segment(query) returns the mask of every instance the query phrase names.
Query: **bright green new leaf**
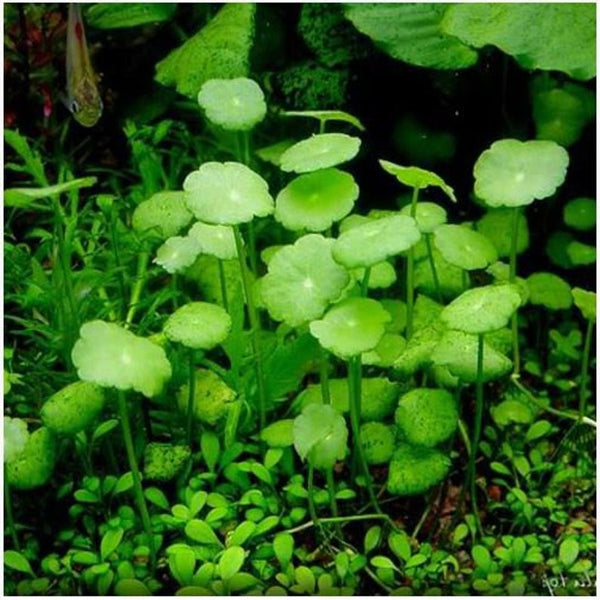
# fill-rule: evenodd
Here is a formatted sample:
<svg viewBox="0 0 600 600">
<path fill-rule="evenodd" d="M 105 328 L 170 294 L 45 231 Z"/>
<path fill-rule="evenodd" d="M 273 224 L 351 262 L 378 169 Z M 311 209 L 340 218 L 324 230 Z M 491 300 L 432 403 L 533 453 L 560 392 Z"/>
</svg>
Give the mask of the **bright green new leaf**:
<svg viewBox="0 0 600 600">
<path fill-rule="evenodd" d="M 208 120 L 226 130 L 239 131 L 248 131 L 264 119 L 267 109 L 263 93 L 260 87 L 255 81 L 245 78 L 235 78 L 233 79 L 210 79 L 203 84 L 198 95 L 198 103 L 204 110 Z"/>
<path fill-rule="evenodd" d="M 309 231 L 323 231 L 350 213 L 359 194 L 359 188 L 350 174 L 333 168 L 329 168 L 302 175 L 294 179 L 276 195 L 274 218 L 291 231 L 297 231 L 305 229 Z"/>
<path fill-rule="evenodd" d="M 17 207 L 24 208 L 29 206 L 36 200 L 48 198 L 56 194 L 64 193 L 69 191 L 93 186 L 98 180 L 94 177 L 86 177 L 65 182 L 42 188 L 9 188 L 4 191 L 4 205 L 8 207 Z"/>
<path fill-rule="evenodd" d="M 114 587 L 114 593 L 119 596 L 144 596 L 148 597 L 152 595 L 152 593 L 144 583 L 134 578 L 124 578 L 118 580 Z"/>
<path fill-rule="evenodd" d="M 513 139 L 504 139 L 493 143 L 489 149 L 484 151 L 477 160 L 474 168 L 475 184 L 474 191 L 488 206 L 495 207 L 505 206 L 516 207 L 530 204 L 536 199 L 542 199 L 551 196 L 564 181 L 569 160 L 569 156 L 565 149 L 554 142 L 536 140 L 523 142 Z"/>
<path fill-rule="evenodd" d="M 347 230 L 339 236 L 333 247 L 333 255 L 334 259 L 348 268 L 370 267 L 400 253 L 405 251 L 418 242 L 421 236 L 414 219 L 408 216 L 396 214 L 395 215 L 370 221 Z"/>
<path fill-rule="evenodd" d="M 423 189 L 431 186 L 440 188 L 453 202 L 457 202 L 453 189 L 441 178 L 433 172 L 413 166 L 406 167 L 395 164 L 385 160 L 379 160 L 380 166 L 387 172 L 396 177 L 399 182 L 409 187 Z"/>
<path fill-rule="evenodd" d="M 262 177 L 243 164 L 234 162 L 207 162 L 186 177 L 183 186 L 186 193 L 185 197 L 186 205 L 198 220 L 213 224 L 234 225 L 250 221 L 256 216 L 263 217 L 272 214 L 274 207 L 274 202 L 268 191 L 268 184 Z"/>
<path fill-rule="evenodd" d="M 483 235 L 464 226 L 447 224 L 442 224 L 434 230 L 433 237 L 435 245 L 447 262 L 462 269 L 469 270 L 482 269 L 497 260 L 498 256 L 495 248 L 491 242 Z"/>
<path fill-rule="evenodd" d="M 104 387 L 114 387 L 121 390 L 134 389 L 149 398 L 161 393 L 165 383 L 171 378 L 172 368 L 163 349 L 149 340 L 137 336 L 116 324 L 95 320 L 82 325 L 79 338 L 73 348 L 71 356 L 80 378 L 84 381 L 92 382 Z"/>
<path fill-rule="evenodd" d="M 164 240 L 176 235 L 191 222 L 193 217 L 184 202 L 184 193 L 180 191 L 165 191 L 154 194 L 151 198 L 140 203 L 135 209 L 132 216 L 132 228 L 138 232 L 146 232 L 150 230 L 160 239 Z"/>
<path fill-rule="evenodd" d="M 416 206 L 415 214 L 414 218 L 421 233 L 431 233 L 439 226 L 447 221 L 447 214 L 444 208 L 432 202 L 418 202 Z M 410 216 L 412 208 L 410 204 L 400 209 L 400 214 Z"/>
<path fill-rule="evenodd" d="M 426 3 L 413 4 L 391 3 L 346 4 L 345 12 L 347 17 L 360 32 L 368 36 L 385 52 L 394 58 L 414 65 L 439 69 L 460 69 L 469 67 L 477 61 L 477 53 L 452 35 L 446 35 L 442 28 L 446 6 L 442 4 Z"/>
<path fill-rule="evenodd" d="M 29 575 L 32 577 L 36 577 L 27 558 L 21 553 L 14 550 L 4 550 L 4 565 L 9 568 Z"/>
<path fill-rule="evenodd" d="M 181 236 L 175 236 L 169 238 L 158 248 L 153 262 L 160 265 L 169 273 L 176 273 L 181 271 L 192 265 L 200 252 L 196 239 L 190 236 L 183 237 Z"/>
<path fill-rule="evenodd" d="M 190 539 L 199 544 L 204 545 L 222 545 L 212 528 L 204 521 L 197 519 L 192 519 L 185 525 L 185 533 Z"/>
<path fill-rule="evenodd" d="M 580 547 L 578 542 L 575 537 L 568 537 L 562 541 L 559 547 L 558 557 L 561 564 L 566 567 L 570 567 L 576 560 L 580 551 Z"/>
<path fill-rule="evenodd" d="M 347 271 L 333 260 L 331 251 L 334 241 L 317 234 L 309 234 L 298 239 L 294 245 L 282 248 L 274 255 L 269 263 L 268 272 L 261 281 L 260 292 L 264 303 L 272 318 L 282 321 L 294 327 L 320 317 L 331 303 L 338 299 L 350 280 Z"/>
<path fill-rule="evenodd" d="M 293 435 L 293 419 L 283 419 L 272 423 L 262 430 L 260 434 L 260 439 L 268 444 L 268 446 L 272 448 L 281 448 L 291 446 L 294 440 Z"/>
<path fill-rule="evenodd" d="M 585 290 L 578 287 L 572 289 L 572 294 L 575 304 L 586 319 L 594 321 L 596 320 L 596 293 L 594 292 Z"/>
<path fill-rule="evenodd" d="M 361 131 L 365 131 L 365 127 L 362 124 L 359 119 L 346 112 L 338 110 L 308 110 L 304 111 L 282 111 L 279 115 L 286 117 L 301 117 L 316 118 L 322 125 L 329 121 L 339 121 L 349 123 Z"/>
<path fill-rule="evenodd" d="M 231 226 L 221 225 L 211 225 L 200 222 L 196 222 L 190 230 L 187 237 L 193 239 L 195 247 L 199 253 L 212 255 L 222 260 L 230 260 L 238 258 L 233 229 Z"/>
<path fill-rule="evenodd" d="M 232 322 L 228 313 L 219 305 L 203 302 L 192 302 L 182 306 L 169 316 L 163 328 L 166 335 L 171 341 L 181 343 L 188 348 L 210 350 L 225 340 L 231 331 Z"/>
<path fill-rule="evenodd" d="M 521 297 L 517 286 L 513 284 L 504 284 L 500 285 L 490 285 L 471 289 L 466 291 L 444 308 L 441 314 L 441 320 L 451 329 L 455 329 L 469 333 L 484 333 L 494 331 L 506 326 L 509 320 L 521 303 Z"/>
<path fill-rule="evenodd" d="M 537 305 L 542 305 L 552 310 L 568 309 L 572 304 L 572 299 L 571 288 L 568 283 L 558 276 L 552 273 L 539 272 L 531 275 L 526 279 L 529 290 L 529 303 Z"/>
<path fill-rule="evenodd" d="M 191 38 L 156 65 L 155 79 L 163 85 L 175 86 L 178 92 L 195 99 L 204 81 L 216 78 L 230 78 L 247 76 L 250 68 L 249 59 L 254 33 L 254 18 L 256 6 L 250 3 L 235 3 L 224 5 L 210 22 Z"/>
<path fill-rule="evenodd" d="M 322 346 L 337 356 L 346 359 L 366 352 L 376 347 L 385 332 L 385 324 L 391 320 L 389 313 L 375 300 L 367 298 L 349 298 L 342 301 L 330 309 L 321 320 L 315 320 L 310 323 L 310 331 L 319 341 Z"/>
<path fill-rule="evenodd" d="M 346 456 L 348 431 L 345 420 L 336 409 L 329 405 L 309 404 L 304 408 L 302 412 L 294 421 L 293 432 L 295 449 L 303 460 L 308 460 L 313 467 L 321 469 L 331 468 L 337 460 L 342 460 Z"/>
<path fill-rule="evenodd" d="M 346 162 L 355 157 L 360 148 L 361 140 L 355 137 L 339 133 L 325 133 L 314 135 L 293 145 L 282 154 L 280 162 L 280 167 L 283 171 L 301 173 L 311 172 L 332 167 Z"/>
<path fill-rule="evenodd" d="M 559 70 L 576 79 L 587 80 L 595 77 L 595 6 L 590 3 L 567 4 L 523 3 L 457 3 L 449 6 L 442 23 L 442 32 L 458 38 L 465 43 L 478 48 L 488 45 L 494 45 L 514 57 L 525 69 Z"/>
<path fill-rule="evenodd" d="M 566 225 L 575 229 L 583 231 L 587 231 L 593 229 L 596 223 L 596 201 L 590 198 L 580 197 L 570 201 L 563 207 L 563 219 Z"/>
</svg>

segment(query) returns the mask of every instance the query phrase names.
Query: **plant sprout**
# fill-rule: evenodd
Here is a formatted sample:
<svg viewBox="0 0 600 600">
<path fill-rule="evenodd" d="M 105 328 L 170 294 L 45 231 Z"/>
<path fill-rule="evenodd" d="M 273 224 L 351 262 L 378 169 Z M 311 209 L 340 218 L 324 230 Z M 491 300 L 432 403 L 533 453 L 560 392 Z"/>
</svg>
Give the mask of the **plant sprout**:
<svg viewBox="0 0 600 600">
<path fill-rule="evenodd" d="M 359 189 L 351 175 L 335 168 L 329 168 L 302 175 L 294 179 L 277 194 L 274 216 L 285 228 L 294 231 L 306 230 L 315 232 L 328 230 L 333 223 L 345 217 L 352 209 L 359 194 Z"/>
<path fill-rule="evenodd" d="M 323 133 L 325 128 L 325 124 L 330 121 L 339 121 L 351 124 L 352 125 L 361 131 L 366 130 L 359 119 L 352 115 L 346 112 L 338 110 L 307 110 L 305 111 L 282 111 L 280 116 L 289 117 L 304 117 L 317 119 L 319 122 L 319 129 L 320 133 Z"/>
<path fill-rule="evenodd" d="M 226 339 L 230 333 L 232 324 L 230 316 L 224 309 L 217 305 L 204 302 L 192 302 L 181 307 L 171 314 L 164 326 L 164 332 L 170 340 L 181 344 L 189 349 L 188 363 L 189 367 L 189 397 L 187 411 L 187 444 L 191 444 L 193 424 L 193 416 L 195 392 L 195 350 L 209 350 L 215 347 Z"/>
<path fill-rule="evenodd" d="M 263 120 L 266 115 L 267 109 L 263 93 L 260 87 L 255 81 L 245 78 L 236 78 L 232 79 L 210 79 L 203 84 L 198 94 L 198 103 L 205 112 L 207 117 L 210 121 L 226 130 L 235 131 L 247 131 Z"/>
<path fill-rule="evenodd" d="M 434 173 L 417 167 L 405 167 L 383 160 L 379 160 L 380 166 L 387 172 L 396 177 L 397 180 L 404 185 L 412 187 L 413 191 L 410 207 L 410 216 L 416 219 L 418 202 L 419 191 L 432 186 L 440 188 L 454 203 L 456 200 L 453 189 L 441 178 Z M 414 283 L 414 252 L 413 248 L 409 248 L 407 260 L 407 283 L 406 290 L 407 317 L 406 336 L 407 340 L 411 339 L 413 332 Z"/>
<path fill-rule="evenodd" d="M 118 389 L 118 404 L 123 436 L 130 469 L 132 474 L 135 496 L 149 544 L 153 566 L 155 563 L 155 549 L 150 517 L 144 495 L 134 447 L 125 394 L 125 390 L 133 389 L 148 397 L 156 396 L 161 392 L 166 381 L 171 377 L 172 369 L 163 349 L 149 340 L 139 337 L 115 324 L 96 320 L 84 324 L 80 330 L 80 336 L 72 349 L 72 359 L 81 380 L 98 384 L 103 387 L 113 387 Z"/>
<path fill-rule="evenodd" d="M 481 527 L 477 507 L 475 479 L 475 463 L 481 432 L 483 415 L 484 353 L 484 334 L 503 328 L 508 322 L 521 303 L 521 297 L 517 286 L 513 284 L 484 286 L 466 291 L 444 308 L 440 316 L 442 321 L 451 329 L 455 329 L 466 333 L 477 334 L 476 412 L 468 468 L 468 480 L 470 487 L 473 510 L 480 531 Z"/>
<path fill-rule="evenodd" d="M 310 323 L 310 331 L 319 341 L 322 346 L 337 356 L 347 361 L 348 369 L 348 381 L 351 427 L 356 451 L 365 477 L 370 500 L 377 512 L 381 513 L 373 488 L 368 467 L 360 441 L 361 387 L 361 354 L 375 348 L 385 332 L 385 324 L 391 320 L 391 316 L 377 301 L 366 298 L 347 298 L 330 309 L 321 320 L 315 320 Z"/>
<path fill-rule="evenodd" d="M 513 211 L 513 219 L 511 237 L 509 282 L 514 283 L 517 269 L 516 264 L 520 211 L 522 207 L 530 204 L 536 199 L 542 199 L 551 196 L 564 181 L 569 160 L 569 156 L 565 149 L 554 142 L 537 140 L 524 142 L 512 139 L 505 139 L 496 142 L 477 159 L 473 170 L 475 179 L 474 193 L 490 207 L 510 207 Z M 516 375 L 520 372 L 520 360 L 517 317 L 515 313 L 512 322 L 513 337 L 514 367 Z"/>
<path fill-rule="evenodd" d="M 41 408 L 41 417 L 44 425 L 57 434 L 73 435 L 89 427 L 96 419 L 101 412 L 105 404 L 105 396 L 104 389 L 97 384 L 84 381 L 79 381 L 65 387 L 50 397 Z"/>
<path fill-rule="evenodd" d="M 338 133 L 324 133 L 312 136 L 293 145 L 282 154 L 280 161 L 280 168 L 284 171 L 288 172 L 305 173 L 335 166 L 348 161 L 355 157 L 360 148 L 361 142 L 359 138 Z"/>
</svg>

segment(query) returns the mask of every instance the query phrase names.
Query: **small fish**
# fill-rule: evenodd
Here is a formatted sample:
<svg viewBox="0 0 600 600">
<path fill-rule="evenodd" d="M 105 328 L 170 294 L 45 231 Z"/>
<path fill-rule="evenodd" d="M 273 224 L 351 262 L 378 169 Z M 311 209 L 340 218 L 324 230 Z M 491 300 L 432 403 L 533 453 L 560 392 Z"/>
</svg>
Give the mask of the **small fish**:
<svg viewBox="0 0 600 600">
<path fill-rule="evenodd" d="M 77 121 L 85 127 L 91 127 L 95 125 L 101 116 L 103 108 L 102 102 L 97 86 L 98 78 L 91 64 L 80 7 L 75 3 L 70 3 L 67 26 L 66 75 L 67 82 L 65 103 Z"/>
</svg>

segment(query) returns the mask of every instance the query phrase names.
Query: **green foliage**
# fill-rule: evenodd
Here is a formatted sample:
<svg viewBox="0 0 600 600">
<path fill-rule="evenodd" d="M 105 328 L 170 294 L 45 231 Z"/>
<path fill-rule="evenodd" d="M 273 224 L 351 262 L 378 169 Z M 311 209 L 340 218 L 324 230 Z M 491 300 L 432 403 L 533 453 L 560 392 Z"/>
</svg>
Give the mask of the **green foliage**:
<svg viewBox="0 0 600 600">
<path fill-rule="evenodd" d="M 5 477 L 10 485 L 20 490 L 29 490 L 46 484 L 52 475 L 56 460 L 57 452 L 57 442 L 53 433 L 47 427 L 41 427 L 29 435 L 22 451 L 11 460 L 5 463 Z"/>
</svg>

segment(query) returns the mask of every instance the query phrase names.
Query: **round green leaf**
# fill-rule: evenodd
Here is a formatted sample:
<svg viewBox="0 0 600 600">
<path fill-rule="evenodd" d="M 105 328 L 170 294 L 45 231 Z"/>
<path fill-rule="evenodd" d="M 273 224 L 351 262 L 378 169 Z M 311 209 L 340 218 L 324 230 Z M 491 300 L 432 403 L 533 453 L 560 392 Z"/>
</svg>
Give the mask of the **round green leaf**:
<svg viewBox="0 0 600 600">
<path fill-rule="evenodd" d="M 521 303 L 521 298 L 517 286 L 513 284 L 504 284 L 500 285 L 490 285 L 472 289 L 466 291 L 444 308 L 441 314 L 441 319 L 449 328 L 471 333 L 486 333 L 505 327 L 509 320 Z"/>
<path fill-rule="evenodd" d="M 169 273 L 177 273 L 192 265 L 200 252 L 196 239 L 190 236 L 183 237 L 181 236 L 177 236 L 167 239 L 157 250 L 156 256 L 152 262 L 160 265 Z"/>
<path fill-rule="evenodd" d="M 282 448 L 290 446 L 293 444 L 293 419 L 285 419 L 283 420 L 275 421 L 262 430 L 260 434 L 260 439 L 267 443 L 268 446 L 272 448 Z"/>
<path fill-rule="evenodd" d="M 392 494 L 403 496 L 417 495 L 425 492 L 431 487 L 442 481 L 450 469 L 450 460 L 445 454 L 435 449 L 403 443 L 398 446 L 390 463 L 387 485 L 388 491 Z"/>
<path fill-rule="evenodd" d="M 569 537 L 562 541 L 559 547 L 558 557 L 563 566 L 570 567 L 576 560 L 579 554 L 580 550 L 579 544 L 575 537 Z"/>
<path fill-rule="evenodd" d="M 345 457 L 348 432 L 345 420 L 331 405 L 309 404 L 294 421 L 293 432 L 295 449 L 303 460 L 307 459 L 313 467 L 323 469 L 331 468 L 337 460 L 341 460 Z"/>
<path fill-rule="evenodd" d="M 489 210 L 476 224 L 477 230 L 492 242 L 500 258 L 509 256 L 511 249 L 512 228 L 514 208 L 498 208 Z M 529 246 L 529 230 L 526 217 L 522 213 L 518 215 L 516 253 L 519 254 L 525 251 Z"/>
<path fill-rule="evenodd" d="M 24 448 L 21 453 L 10 461 L 5 463 L 5 476 L 12 487 L 22 490 L 29 490 L 44 485 L 51 477 L 56 460 L 56 439 L 50 430 L 44 426 L 35 431 L 28 437 Z"/>
<path fill-rule="evenodd" d="M 104 389 L 97 384 L 83 381 L 78 381 L 67 386 L 50 397 L 43 405 L 41 411 L 41 417 L 44 424 L 50 429 L 59 434 L 72 435 L 89 427 L 96 419 L 104 407 L 105 401 Z"/>
<path fill-rule="evenodd" d="M 214 427 L 227 415 L 230 405 L 236 398 L 236 392 L 232 389 L 215 373 L 207 369 L 197 369 L 195 375 L 193 411 L 194 418 L 201 422 Z M 189 384 L 184 384 L 177 393 L 177 404 L 181 412 L 186 414 L 189 396 Z"/>
<path fill-rule="evenodd" d="M 575 304 L 586 319 L 594 321 L 596 320 L 596 293 L 576 287 L 572 289 L 572 294 Z"/>
<path fill-rule="evenodd" d="M 29 437 L 29 433 L 27 427 L 27 423 L 21 419 L 8 417 L 4 416 L 4 453 L 3 457 L 5 462 L 10 462 L 19 457 L 25 448 Z"/>
<path fill-rule="evenodd" d="M 576 240 L 573 240 L 567 246 L 566 251 L 571 263 L 576 266 L 581 265 L 590 265 L 596 262 L 596 247 L 591 245 L 582 243 Z"/>
<path fill-rule="evenodd" d="M 138 232 L 145 232 L 150 230 L 163 240 L 176 235 L 192 221 L 192 215 L 185 205 L 183 191 L 165 191 L 154 194 L 151 198 L 140 203 L 133 212 L 132 219 L 132 228 Z"/>
<path fill-rule="evenodd" d="M 198 220 L 213 224 L 234 225 L 250 221 L 256 216 L 263 217 L 272 214 L 274 207 L 274 202 L 268 191 L 268 185 L 262 177 L 243 164 L 234 162 L 206 162 L 197 170 L 189 174 L 184 181 L 185 201 L 188 208 Z"/>
<path fill-rule="evenodd" d="M 385 331 L 385 324 L 391 320 L 391 316 L 376 300 L 365 298 L 349 298 L 342 301 L 329 310 L 321 320 L 316 320 L 310 323 L 310 330 L 313 336 L 317 338 L 322 346 L 337 356 L 343 358 L 348 358 L 371 350 L 377 346 Z"/>
<path fill-rule="evenodd" d="M 240 570 L 245 560 L 245 552 L 243 548 L 239 546 L 231 546 L 224 551 L 219 559 L 217 566 L 218 572 L 222 580 L 228 580 Z"/>
<path fill-rule="evenodd" d="M 330 168 L 299 176 L 290 182 L 277 196 L 274 217 L 286 228 L 293 231 L 305 229 L 311 231 L 323 231 L 329 228 L 335 222 L 345 217 L 352 209 L 359 194 L 359 190 L 352 176 L 336 169 Z"/>
<path fill-rule="evenodd" d="M 593 229 L 596 223 L 596 203 L 593 199 L 581 197 L 572 200 L 567 203 L 563 210 L 563 217 L 565 224 L 577 230 L 586 231 Z"/>
<path fill-rule="evenodd" d="M 406 342 L 405 338 L 397 334 L 385 332 L 380 341 L 374 349 L 362 354 L 362 363 L 366 365 L 370 365 L 382 367 L 390 367 L 399 356 L 406 346 Z"/>
<path fill-rule="evenodd" d="M 198 253 L 209 254 L 223 260 L 237 259 L 237 252 L 233 230 L 231 226 L 213 225 L 197 222 L 190 230 L 188 234 L 188 238 L 192 238 Z"/>
<path fill-rule="evenodd" d="M 474 167 L 475 185 L 475 194 L 489 206 L 496 207 L 503 206 L 516 207 L 530 204 L 536 199 L 542 199 L 551 196 L 564 181 L 569 160 L 569 156 L 565 149 L 554 142 L 537 140 L 523 142 L 513 139 L 504 139 L 493 143 L 491 147 L 480 155 Z"/>
<path fill-rule="evenodd" d="M 307 110 L 305 111 L 282 111 L 280 116 L 289 117 L 305 117 L 317 119 L 322 125 L 330 121 L 339 121 L 351 124 L 362 132 L 366 129 L 359 120 L 359 119 L 346 112 L 338 110 Z"/>
<path fill-rule="evenodd" d="M 209 350 L 221 343 L 226 339 L 230 332 L 232 324 L 229 314 L 221 307 L 215 304 L 203 302 L 193 302 L 185 305 L 176 310 L 167 320 L 164 326 L 164 332 L 171 341 L 178 342 L 189 348 Z"/>
<path fill-rule="evenodd" d="M 163 349 L 149 340 L 137 336 L 116 324 L 96 320 L 84 324 L 80 330 L 80 336 L 72 349 L 72 359 L 81 380 L 92 382 L 104 387 L 114 387 L 121 390 L 133 389 L 148 397 L 152 397 L 160 393 L 166 381 L 171 377 L 172 369 Z"/>
<path fill-rule="evenodd" d="M 433 172 L 413 166 L 407 167 L 402 166 L 383 160 L 379 160 L 379 163 L 384 170 L 397 178 L 400 183 L 413 188 L 424 189 L 431 186 L 440 188 L 453 202 L 457 201 L 452 188 L 441 178 Z"/>
<path fill-rule="evenodd" d="M 123 578 L 116 582 L 114 589 L 114 593 L 119 596 L 151 596 L 152 594 L 146 585 L 142 582 L 132 578 Z"/>
<path fill-rule="evenodd" d="M 499 426 L 505 426 L 512 422 L 522 424 L 529 424 L 533 419 L 533 415 L 531 409 L 526 405 L 518 400 L 510 399 L 501 401 L 498 405 L 491 408 L 491 413 L 494 420 Z"/>
<path fill-rule="evenodd" d="M 415 388 L 402 396 L 398 403 L 398 407 L 395 413 L 395 422 L 406 441 L 412 444 L 432 447 L 448 439 L 456 429 L 458 421 L 458 413 L 455 400 L 452 394 L 443 389 Z"/>
<path fill-rule="evenodd" d="M 531 275 L 526 279 L 529 290 L 529 300 L 532 304 L 545 306 L 553 310 L 568 309 L 572 304 L 571 288 L 563 279 L 551 273 L 539 272 Z"/>
<path fill-rule="evenodd" d="M 205 112 L 208 119 L 213 123 L 227 130 L 238 131 L 248 131 L 264 119 L 267 109 L 263 93 L 260 87 L 255 81 L 245 78 L 235 78 L 233 79 L 210 79 L 203 84 L 198 94 L 198 102 Z"/>
<path fill-rule="evenodd" d="M 397 275 L 396 270 L 390 262 L 385 261 L 374 264 L 370 269 L 367 287 L 370 289 L 386 289 L 393 285 L 397 279 Z M 365 272 L 365 268 L 360 268 L 351 270 L 351 275 L 359 284 L 364 280 Z"/>
<path fill-rule="evenodd" d="M 465 383 L 474 383 L 477 379 L 477 366 L 478 344 L 477 337 L 471 334 L 451 330 L 444 333 L 441 339 L 436 345 L 431 355 L 431 359 L 435 365 L 446 367 L 450 373 Z M 512 362 L 488 343 L 484 343 L 483 362 L 483 381 L 489 381 L 504 376 L 512 370 Z M 493 337 L 494 333 L 489 333 L 487 337 Z"/>
<path fill-rule="evenodd" d="M 381 262 L 390 257 L 405 251 L 418 242 L 421 236 L 414 219 L 408 216 L 396 214 L 396 215 L 374 220 L 351 228 L 340 235 L 333 247 L 333 256 L 335 260 L 348 268 L 369 267 Z"/>
<path fill-rule="evenodd" d="M 325 133 L 312 136 L 293 145 L 284 152 L 281 157 L 280 168 L 284 171 L 289 172 L 304 173 L 332 167 L 351 160 L 358 153 L 361 143 L 359 138 L 338 133 Z"/>
<path fill-rule="evenodd" d="M 281 248 L 271 259 L 268 266 L 268 272 L 261 280 L 260 291 L 263 302 L 273 319 L 283 321 L 294 327 L 321 316 L 330 303 L 338 299 L 349 282 L 350 278 L 346 270 L 333 260 L 332 253 L 333 240 L 325 238 L 318 234 L 309 234 L 297 240 L 294 245 Z"/>
<path fill-rule="evenodd" d="M 493 244 L 483 235 L 464 226 L 444 224 L 436 228 L 433 234 L 435 245 L 447 262 L 462 269 L 468 270 L 481 269 L 496 261 L 498 256 Z"/>
<path fill-rule="evenodd" d="M 385 464 L 390 460 L 394 451 L 395 443 L 395 432 L 393 428 L 381 422 L 369 422 L 363 424 L 360 429 L 360 439 L 364 450 L 365 458 L 368 464 L 373 465 Z"/>
<path fill-rule="evenodd" d="M 439 226 L 447 221 L 447 214 L 444 208 L 432 202 L 418 202 L 416 206 L 415 219 L 417 226 L 421 233 L 431 233 Z M 411 212 L 412 208 L 410 204 L 400 209 L 400 214 L 411 216 Z"/>
</svg>

